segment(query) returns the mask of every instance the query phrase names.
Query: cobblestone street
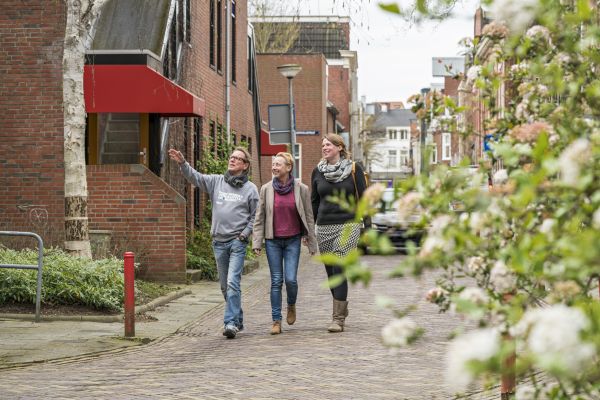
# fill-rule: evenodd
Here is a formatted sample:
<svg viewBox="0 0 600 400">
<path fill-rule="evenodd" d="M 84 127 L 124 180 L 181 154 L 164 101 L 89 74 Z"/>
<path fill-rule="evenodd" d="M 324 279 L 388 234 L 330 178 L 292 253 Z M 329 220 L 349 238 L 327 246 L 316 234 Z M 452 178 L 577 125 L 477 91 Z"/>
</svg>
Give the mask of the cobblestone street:
<svg viewBox="0 0 600 400">
<path fill-rule="evenodd" d="M 341 335 L 326 332 L 331 312 L 331 295 L 323 286 L 325 272 L 322 266 L 305 258 L 300 268 L 300 291 L 298 305 L 298 320 L 294 326 L 283 325 L 283 335 L 271 336 L 268 274 L 243 294 L 246 329 L 234 340 L 227 340 L 221 335 L 222 307 L 218 307 L 173 335 L 147 345 L 103 354 L 99 356 L 64 360 L 1 371 L 0 376 L 0 399 L 74 398 L 81 399 L 146 399 L 150 398 L 179 399 L 276 399 L 445 399 L 452 398 L 443 385 L 444 353 L 448 332 L 462 322 L 437 313 L 437 307 L 424 302 L 423 295 L 434 283 L 433 275 L 419 280 L 408 278 L 390 280 L 385 277 L 401 258 L 397 257 L 365 257 L 375 273 L 370 287 L 356 286 L 350 288 L 347 328 Z M 413 317 L 426 331 L 425 336 L 412 346 L 394 353 L 380 344 L 380 332 L 391 316 L 388 311 L 377 308 L 374 297 L 379 294 L 390 296 L 400 305 L 419 303 Z"/>
</svg>

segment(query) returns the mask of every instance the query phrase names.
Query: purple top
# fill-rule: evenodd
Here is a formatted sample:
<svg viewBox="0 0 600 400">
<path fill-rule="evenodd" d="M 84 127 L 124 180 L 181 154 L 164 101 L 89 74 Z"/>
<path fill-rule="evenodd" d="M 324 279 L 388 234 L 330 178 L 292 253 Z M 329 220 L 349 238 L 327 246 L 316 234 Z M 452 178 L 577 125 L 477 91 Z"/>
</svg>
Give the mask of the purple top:
<svg viewBox="0 0 600 400">
<path fill-rule="evenodd" d="M 274 238 L 282 238 L 294 236 L 301 233 L 301 227 L 300 218 L 296 208 L 295 201 L 294 192 L 293 190 L 283 196 L 275 192 L 274 195 L 273 222 Z"/>
</svg>

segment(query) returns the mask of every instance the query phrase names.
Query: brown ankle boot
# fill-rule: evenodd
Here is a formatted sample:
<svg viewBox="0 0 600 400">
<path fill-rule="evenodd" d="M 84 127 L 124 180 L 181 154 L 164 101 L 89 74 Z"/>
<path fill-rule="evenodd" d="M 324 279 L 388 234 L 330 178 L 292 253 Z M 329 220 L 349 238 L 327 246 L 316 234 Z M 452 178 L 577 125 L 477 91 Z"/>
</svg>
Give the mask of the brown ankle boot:
<svg viewBox="0 0 600 400">
<path fill-rule="evenodd" d="M 296 319 L 296 308 L 295 304 L 288 304 L 287 311 L 286 322 L 287 320 L 288 325 L 292 325 L 295 323 Z"/>
<path fill-rule="evenodd" d="M 348 314 L 348 308 L 347 310 L 348 302 L 346 301 L 340 301 L 333 298 L 333 304 L 332 323 L 329 325 L 328 330 L 330 332 L 343 332 L 344 328 L 345 320 Z"/>
<path fill-rule="evenodd" d="M 273 321 L 273 324 L 271 330 L 271 335 L 281 334 L 282 330 L 281 329 L 281 321 Z"/>
</svg>

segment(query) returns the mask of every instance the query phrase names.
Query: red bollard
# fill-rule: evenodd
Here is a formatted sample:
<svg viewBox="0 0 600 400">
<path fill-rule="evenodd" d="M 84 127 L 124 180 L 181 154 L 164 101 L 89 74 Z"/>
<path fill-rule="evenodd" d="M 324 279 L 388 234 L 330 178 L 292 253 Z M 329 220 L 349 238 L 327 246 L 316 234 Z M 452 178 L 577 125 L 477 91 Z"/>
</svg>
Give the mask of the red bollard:
<svg viewBox="0 0 600 400">
<path fill-rule="evenodd" d="M 126 252 L 124 255 L 124 317 L 125 337 L 135 337 L 135 311 L 134 288 L 134 252 Z"/>
</svg>

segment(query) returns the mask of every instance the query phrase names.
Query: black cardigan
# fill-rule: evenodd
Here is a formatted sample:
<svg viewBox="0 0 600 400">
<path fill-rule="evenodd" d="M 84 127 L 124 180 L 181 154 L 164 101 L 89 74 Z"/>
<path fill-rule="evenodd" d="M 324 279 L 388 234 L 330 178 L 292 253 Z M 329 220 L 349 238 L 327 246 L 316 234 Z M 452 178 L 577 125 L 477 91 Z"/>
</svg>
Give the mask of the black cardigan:
<svg viewBox="0 0 600 400">
<path fill-rule="evenodd" d="M 343 210 L 336 204 L 328 201 L 326 197 L 337 195 L 343 190 L 349 198 L 349 196 L 355 197 L 356 192 L 352 174 L 342 181 L 338 183 L 328 182 L 318 168 L 315 168 L 312 173 L 311 180 L 311 198 L 313 213 L 316 224 L 323 225 L 342 224 L 355 218 L 355 213 Z M 360 198 L 366 188 L 366 182 L 363 170 L 359 164 L 355 164 L 356 188 Z"/>
</svg>

